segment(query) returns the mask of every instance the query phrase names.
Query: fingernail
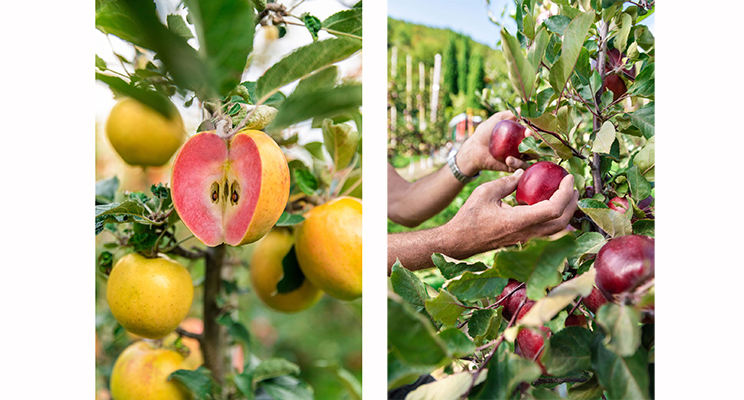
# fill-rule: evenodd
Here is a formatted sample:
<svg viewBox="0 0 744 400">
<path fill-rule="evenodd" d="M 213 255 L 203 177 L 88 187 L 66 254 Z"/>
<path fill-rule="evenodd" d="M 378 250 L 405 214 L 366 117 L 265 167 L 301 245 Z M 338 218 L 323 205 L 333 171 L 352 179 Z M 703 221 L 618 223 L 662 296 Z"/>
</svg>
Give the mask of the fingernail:
<svg viewBox="0 0 744 400">
<path fill-rule="evenodd" d="M 511 175 L 518 178 L 519 177 L 524 173 L 524 170 L 520 168 L 521 169 L 518 169 Z"/>
</svg>

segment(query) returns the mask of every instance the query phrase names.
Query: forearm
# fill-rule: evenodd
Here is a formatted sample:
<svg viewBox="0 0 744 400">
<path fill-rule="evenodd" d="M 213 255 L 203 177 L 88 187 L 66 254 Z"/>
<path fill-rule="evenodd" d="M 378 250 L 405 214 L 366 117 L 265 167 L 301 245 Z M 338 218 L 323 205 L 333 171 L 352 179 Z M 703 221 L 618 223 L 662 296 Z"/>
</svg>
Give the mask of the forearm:
<svg viewBox="0 0 744 400">
<path fill-rule="evenodd" d="M 477 239 L 460 242 L 461 236 L 451 230 L 449 226 L 445 225 L 435 228 L 418 231 L 388 234 L 388 275 L 390 275 L 393 264 L 398 260 L 405 269 L 416 270 L 434 267 L 431 257 L 433 253 L 441 253 L 457 259 L 464 259 L 486 249 Z"/>
<path fill-rule="evenodd" d="M 448 167 L 444 166 L 435 172 L 412 183 L 392 185 L 389 182 L 388 207 L 388 217 L 395 222 L 410 227 L 416 226 L 435 215 L 447 207 L 463 188 L 464 184 L 456 179 Z"/>
</svg>

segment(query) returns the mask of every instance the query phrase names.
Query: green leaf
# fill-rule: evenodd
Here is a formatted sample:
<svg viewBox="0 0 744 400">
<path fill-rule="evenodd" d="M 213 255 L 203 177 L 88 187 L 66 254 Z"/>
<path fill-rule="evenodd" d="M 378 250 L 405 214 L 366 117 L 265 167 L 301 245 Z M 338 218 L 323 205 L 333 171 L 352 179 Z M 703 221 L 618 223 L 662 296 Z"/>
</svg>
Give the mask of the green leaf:
<svg viewBox="0 0 744 400">
<path fill-rule="evenodd" d="M 533 44 L 528 51 L 527 57 L 530 62 L 533 66 L 536 72 L 538 71 L 541 65 L 541 62 L 547 48 L 549 40 L 549 35 L 545 29 L 540 29 L 535 36 Z"/>
<path fill-rule="evenodd" d="M 314 395 L 312 387 L 298 379 L 288 376 L 282 376 L 277 378 L 260 382 L 258 386 L 258 394 L 257 399 L 266 399 L 266 395 L 273 399 L 290 400 L 314 400 Z"/>
<path fill-rule="evenodd" d="M 250 348 L 250 334 L 246 327 L 242 323 L 238 321 L 234 321 L 229 314 L 224 314 L 217 318 L 217 323 L 227 328 L 228 335 L 236 342 L 243 345 L 244 350 Z"/>
<path fill-rule="evenodd" d="M 102 59 L 97 55 L 95 57 L 95 62 L 96 68 L 102 71 L 106 70 L 107 68 L 107 66 L 104 60 Z"/>
<path fill-rule="evenodd" d="M 626 48 L 628 36 L 630 32 L 632 25 L 632 19 L 630 15 L 626 13 L 621 13 L 621 27 L 616 36 L 614 42 L 615 48 L 622 53 Z"/>
<path fill-rule="evenodd" d="M 638 75 L 630 89 L 631 95 L 649 98 L 653 98 L 655 94 L 655 63 L 651 63 L 644 66 L 644 67 Z"/>
<path fill-rule="evenodd" d="M 631 234 L 632 230 L 632 227 L 629 220 L 622 213 L 606 208 L 582 208 L 579 204 L 579 208 L 590 218 L 604 231 L 612 237 L 616 237 Z"/>
<path fill-rule="evenodd" d="M 358 110 L 361 105 L 362 99 L 362 84 L 347 84 L 331 88 L 325 89 L 321 89 L 305 95 L 291 95 L 284 101 L 280 110 L 272 124 L 266 129 L 276 131 L 284 128 L 290 125 L 313 118 L 329 118 L 340 114 L 352 112 Z"/>
<path fill-rule="evenodd" d="M 493 297 L 497 296 L 501 293 L 508 282 L 507 278 L 499 277 L 498 270 L 490 269 L 484 272 L 467 272 L 460 276 L 459 279 L 451 281 L 448 285 L 447 288 L 452 294 L 460 300 L 465 302 L 470 301 L 474 301 L 486 297 Z"/>
<path fill-rule="evenodd" d="M 546 145 L 542 146 L 540 144 L 546 143 L 541 141 L 539 144 L 534 136 L 529 136 L 524 139 L 519 145 L 519 152 L 526 154 L 530 154 L 540 156 L 546 156 L 555 157 L 556 155 L 552 148 Z"/>
<path fill-rule="evenodd" d="M 633 164 L 638 167 L 639 171 L 645 176 L 648 176 L 650 171 L 652 178 L 653 176 L 653 168 L 655 164 L 655 136 L 649 138 L 643 148 L 633 157 Z"/>
<path fill-rule="evenodd" d="M 444 361 L 448 354 L 444 341 L 438 337 L 431 323 L 420 314 L 412 309 L 406 304 L 389 296 L 387 308 L 387 330 L 388 346 L 392 348 L 397 358 L 408 365 L 428 365 L 435 366 Z"/>
<path fill-rule="evenodd" d="M 361 384 L 357 378 L 350 372 L 333 361 L 332 363 L 316 363 L 319 367 L 329 369 L 349 394 L 351 400 L 362 400 L 362 389 Z"/>
<path fill-rule="evenodd" d="M 460 399 L 466 393 L 473 383 L 473 376 L 470 372 L 466 371 L 449 375 L 439 380 L 422 385 L 407 394 L 405 400 L 445 400 Z M 486 373 L 481 373 L 478 377 L 476 384 L 483 382 L 486 378 Z"/>
<path fill-rule="evenodd" d="M 569 400 L 595 400 L 600 399 L 605 389 L 600 385 L 595 374 L 590 380 L 586 382 L 569 388 L 568 390 Z"/>
<path fill-rule="evenodd" d="M 637 165 L 634 165 L 626 171 L 626 175 L 628 180 L 633 198 L 639 201 L 646 198 L 651 195 L 652 186 L 641 173 Z"/>
<path fill-rule="evenodd" d="M 95 23 L 98 30 L 106 34 L 112 34 L 124 40 L 139 46 L 151 49 L 151 45 L 145 34 L 131 16 L 127 7 L 124 1 L 114 0 L 96 2 L 96 8 Z M 154 12 L 154 2 L 151 6 Z"/>
<path fill-rule="evenodd" d="M 614 126 L 611 122 L 607 121 L 603 123 L 600 129 L 596 134 L 593 145 L 591 151 L 597 153 L 609 153 L 613 142 L 616 140 L 616 132 Z"/>
<path fill-rule="evenodd" d="M 555 240 L 533 239 L 524 246 L 522 250 L 514 249 L 505 250 L 497 253 L 493 269 L 495 274 L 505 278 L 512 278 L 526 283 L 526 293 L 529 298 L 535 300 L 542 298 L 545 294 L 545 289 L 559 284 L 562 280 L 560 272 L 563 267 L 563 263 L 567 256 L 574 252 L 575 245 L 573 235 L 567 235 Z"/>
<path fill-rule="evenodd" d="M 239 84 L 249 55 L 253 48 L 253 36 L 255 29 L 254 8 L 248 1 L 220 2 L 205 0 L 186 0 L 190 14 L 194 19 L 194 23 L 199 41 L 199 53 L 206 62 L 213 87 L 220 96 L 228 93 Z"/>
<path fill-rule="evenodd" d="M 271 379 L 286 375 L 300 375 L 300 368 L 295 364 L 283 358 L 269 358 L 262 361 L 252 372 L 252 379 L 254 385 L 262 381 Z"/>
<path fill-rule="evenodd" d="M 315 176 L 309 170 L 305 169 L 294 169 L 294 174 L 296 182 L 302 192 L 308 195 L 312 195 L 319 187 L 319 183 Z"/>
<path fill-rule="evenodd" d="M 95 188 L 96 204 L 107 204 L 113 202 L 115 194 L 118 189 L 120 183 L 118 178 L 115 176 L 107 179 L 103 179 L 96 181 Z"/>
<path fill-rule="evenodd" d="M 641 343 L 640 313 L 632 307 L 609 303 L 605 306 L 600 308 L 597 312 L 596 318 L 598 323 L 603 328 L 607 335 L 605 339 L 606 347 L 622 357 L 626 357 L 634 355 Z"/>
<path fill-rule="evenodd" d="M 587 254 L 596 254 L 606 242 L 606 240 L 603 235 L 597 232 L 587 232 L 578 237 L 576 241 L 576 247 L 570 258 L 580 258 Z"/>
<path fill-rule="evenodd" d="M 592 343 L 592 366 L 600 383 L 606 390 L 608 399 L 650 399 L 649 390 L 648 357 L 645 350 L 641 346 L 635 354 L 629 357 L 621 357 L 609 350 L 602 344 L 603 340 L 602 335 L 596 335 Z"/>
<path fill-rule="evenodd" d="M 523 27 L 522 31 L 527 39 L 533 40 L 535 36 L 535 22 L 532 16 L 528 13 L 525 13 L 523 20 Z"/>
<path fill-rule="evenodd" d="M 338 76 L 338 70 L 337 66 L 334 65 L 321 69 L 300 81 L 295 89 L 292 93 L 292 95 L 305 95 L 322 88 L 327 89 L 334 87 L 336 84 Z"/>
<path fill-rule="evenodd" d="M 472 399 L 489 400 L 498 399 L 510 399 L 514 391 L 521 382 L 531 382 L 540 377 L 541 373 L 541 369 L 536 363 L 513 354 L 507 351 L 508 345 L 506 342 L 502 342 L 489 362 L 487 366 L 488 370 L 486 380 L 480 390 L 475 389 L 469 398 Z"/>
<path fill-rule="evenodd" d="M 452 326 L 456 324 L 458 319 L 465 310 L 464 305 L 447 290 L 442 289 L 434 299 L 425 299 L 425 307 L 427 311 L 434 319 L 443 323 L 448 326 Z"/>
<path fill-rule="evenodd" d="M 655 102 L 650 102 L 634 112 L 628 114 L 633 125 L 638 128 L 646 139 L 648 139 L 654 136 L 655 120 Z"/>
<path fill-rule="evenodd" d="M 249 95 L 249 99 L 248 103 L 254 105 L 258 102 L 256 91 L 257 82 L 245 81 L 239 85 L 247 89 Z M 287 97 L 281 92 L 276 92 L 263 102 L 264 105 L 274 105 L 278 106 Z"/>
<path fill-rule="evenodd" d="M 420 375 L 430 373 L 433 367 L 429 366 L 412 366 L 401 362 L 392 352 L 388 352 L 387 365 L 387 374 L 388 390 L 399 387 L 403 385 L 413 383 Z"/>
<path fill-rule="evenodd" d="M 468 322 L 468 335 L 474 338 L 478 336 L 484 335 L 488 329 L 491 319 L 496 313 L 495 309 L 477 309 L 479 310 L 474 310 Z"/>
<path fill-rule="evenodd" d="M 269 68 L 259 79 L 257 83 L 257 93 L 259 100 L 262 104 L 268 96 L 282 87 L 296 80 L 301 79 L 309 75 L 314 71 L 330 65 L 347 58 L 361 49 L 361 41 L 352 39 L 333 38 L 326 40 L 315 42 L 298 49 Z M 330 101 L 330 98 L 322 100 Z"/>
<path fill-rule="evenodd" d="M 523 55 L 521 46 L 516 38 L 512 37 L 504 28 L 501 32 L 501 40 L 503 53 L 507 63 L 509 79 L 517 92 L 522 98 L 524 102 L 529 101 L 533 92 L 536 75 L 536 71 L 533 65 Z"/>
<path fill-rule="evenodd" d="M 573 71 L 575 65 L 577 61 L 590 27 L 594 20 L 594 12 L 590 11 L 580 15 L 571 21 L 565 30 L 563 37 L 563 44 L 561 50 L 561 56 L 553 65 L 550 71 L 549 78 L 550 84 L 556 92 L 562 92 Z"/>
<path fill-rule="evenodd" d="M 557 393 L 549 389 L 545 388 L 541 388 L 533 387 L 531 393 L 532 398 L 536 400 L 562 400 L 563 398 Z"/>
<path fill-rule="evenodd" d="M 642 219 L 634 222 L 632 226 L 633 230 L 633 234 L 642 235 L 651 237 L 655 237 L 655 220 L 651 219 Z"/>
<path fill-rule="evenodd" d="M 430 299 L 425 286 L 423 282 L 419 279 L 417 275 L 401 266 L 400 262 L 396 261 L 392 268 L 390 279 L 391 284 L 394 292 L 411 305 L 412 305 L 416 312 L 423 313 L 428 316 L 425 310 L 425 301 Z"/>
<path fill-rule="evenodd" d="M 112 203 L 104 205 L 96 205 L 96 215 L 95 219 L 96 229 L 96 235 L 100 233 L 106 223 L 112 223 L 131 222 L 135 221 L 135 217 L 142 217 L 145 212 L 144 207 L 136 201 L 131 200 L 127 200 L 121 203 Z"/>
<path fill-rule="evenodd" d="M 305 144 L 304 147 L 313 157 L 319 160 L 323 161 L 325 158 L 323 151 L 323 143 L 321 142 L 312 142 Z"/>
<path fill-rule="evenodd" d="M 359 133 L 351 125 L 345 124 L 333 124 L 332 119 L 325 119 L 322 124 L 323 142 L 325 147 L 338 170 L 345 168 L 349 165 L 356 153 L 360 138 Z"/>
<path fill-rule="evenodd" d="M 175 379 L 181 383 L 190 391 L 194 394 L 197 400 L 206 400 L 212 391 L 212 383 L 209 370 L 202 366 L 195 371 L 182 369 L 175 371 L 169 376 L 168 380 Z"/>
<path fill-rule="evenodd" d="M 281 280 L 277 283 L 276 290 L 278 294 L 284 294 L 292 292 L 300 288 L 305 281 L 305 276 L 300 267 L 297 258 L 294 245 L 282 260 L 283 274 Z"/>
<path fill-rule="evenodd" d="M 349 10 L 343 10 L 332 15 L 322 22 L 323 28 L 346 33 L 358 36 L 362 36 L 362 7 L 358 8 L 353 8 Z"/>
<path fill-rule="evenodd" d="M 283 226 L 290 226 L 298 224 L 304 221 L 304 216 L 297 214 L 291 214 L 286 212 L 282 212 L 282 214 L 279 219 L 275 225 L 280 227 Z"/>
<path fill-rule="evenodd" d="M 541 357 L 542 362 L 549 374 L 556 376 L 564 375 L 573 372 L 586 370 L 591 368 L 591 347 L 592 333 L 587 329 L 576 326 L 568 326 L 556 333 L 547 341 Z"/>
<path fill-rule="evenodd" d="M 173 117 L 178 110 L 169 99 L 158 92 L 146 90 L 131 85 L 127 83 L 120 78 L 96 73 L 96 79 L 101 81 L 106 84 L 114 91 L 126 96 L 133 98 L 155 110 L 167 118 Z"/>
<path fill-rule="evenodd" d="M 502 316 L 503 306 L 500 306 L 495 309 L 475 310 L 468 323 L 469 335 L 470 333 L 470 324 L 474 323 L 474 333 L 478 335 L 472 336 L 475 342 L 479 345 L 495 339 L 499 334 L 503 319 Z M 484 318 L 490 315 L 489 319 L 484 321 Z M 477 317 L 475 321 L 472 320 L 473 317 Z"/>
<path fill-rule="evenodd" d="M 556 34 L 563 36 L 566 28 L 567 28 L 572 19 L 564 15 L 553 15 L 544 21 L 545 25 L 546 25 L 547 29 Z"/>
<path fill-rule="evenodd" d="M 306 27 L 310 33 L 314 41 L 317 41 L 318 37 L 318 33 L 322 27 L 321 22 L 317 17 L 313 16 L 308 13 L 304 13 L 300 18 L 304 23 Z"/>
<path fill-rule="evenodd" d="M 488 270 L 487 266 L 481 262 L 471 263 L 463 262 L 447 261 L 441 253 L 434 253 L 431 257 L 434 264 L 440 271 L 445 279 L 449 280 L 461 275 L 466 272 L 478 272 Z"/>
<path fill-rule="evenodd" d="M 191 31 L 188 27 L 182 16 L 177 14 L 169 14 L 166 19 L 168 27 L 172 32 L 181 37 L 188 40 L 194 37 Z"/>
<path fill-rule="evenodd" d="M 444 341 L 448 349 L 451 351 L 454 358 L 458 358 L 465 357 L 472 354 L 475 350 L 475 346 L 470 338 L 463 332 L 456 328 L 447 328 L 438 333 L 439 337 Z"/>
</svg>

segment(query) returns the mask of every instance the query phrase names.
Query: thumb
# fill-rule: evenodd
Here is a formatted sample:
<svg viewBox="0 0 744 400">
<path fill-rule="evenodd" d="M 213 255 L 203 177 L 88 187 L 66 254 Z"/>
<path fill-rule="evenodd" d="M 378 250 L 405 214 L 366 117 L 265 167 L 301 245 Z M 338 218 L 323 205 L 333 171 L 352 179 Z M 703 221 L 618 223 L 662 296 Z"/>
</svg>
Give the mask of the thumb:
<svg viewBox="0 0 744 400">
<path fill-rule="evenodd" d="M 488 183 L 480 186 L 482 186 L 484 190 L 484 195 L 495 200 L 500 200 L 516 190 L 517 184 L 524 172 L 521 168 L 513 173 L 513 174 Z"/>
</svg>

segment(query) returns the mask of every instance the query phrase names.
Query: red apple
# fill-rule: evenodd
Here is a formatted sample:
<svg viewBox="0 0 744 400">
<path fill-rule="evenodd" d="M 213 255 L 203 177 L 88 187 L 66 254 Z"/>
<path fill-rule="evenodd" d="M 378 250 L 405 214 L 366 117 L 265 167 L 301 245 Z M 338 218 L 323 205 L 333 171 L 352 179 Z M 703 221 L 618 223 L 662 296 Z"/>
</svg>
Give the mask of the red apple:
<svg viewBox="0 0 744 400">
<path fill-rule="evenodd" d="M 593 287 L 591 292 L 589 296 L 583 298 L 582 302 L 591 312 L 595 314 L 601 305 L 607 303 L 607 300 L 597 288 Z"/>
<path fill-rule="evenodd" d="M 525 286 L 516 291 L 507 299 L 502 302 L 503 307 L 502 314 L 506 320 L 510 320 L 524 298 L 526 293 Z M 497 301 L 511 293 L 516 287 L 520 285 L 520 282 L 510 279 L 506 286 L 503 290 L 501 294 L 497 297 Z"/>
<path fill-rule="evenodd" d="M 608 204 L 609 208 L 616 211 L 621 213 L 625 213 L 628 210 L 629 206 L 628 200 L 622 197 L 613 197 Z"/>
<path fill-rule="evenodd" d="M 523 357 L 532 360 L 534 359 L 540 366 L 544 374 L 547 374 L 544 366 L 541 362 L 538 353 L 542 350 L 544 343 L 546 337 L 550 337 L 550 330 L 544 326 L 540 328 L 545 334 L 541 333 L 537 330 L 532 328 L 523 329 L 518 333 L 516 341 L 521 351 Z M 532 307 L 535 302 L 533 301 L 528 301 L 521 309 L 518 315 L 517 320 L 521 319 Z"/>
<path fill-rule="evenodd" d="M 625 66 L 624 65 L 622 58 L 626 56 L 625 54 L 621 54 L 617 49 L 610 49 L 607 53 L 607 59 L 605 65 L 606 71 L 609 71 L 617 67 Z M 631 69 L 623 68 L 622 71 L 627 76 L 631 78 L 635 78 L 635 66 L 631 66 Z"/>
<path fill-rule="evenodd" d="M 525 137 L 525 132 L 526 128 L 518 123 L 510 120 L 502 120 L 496 124 L 492 132 L 489 142 L 489 151 L 492 156 L 499 161 L 504 162 L 508 156 L 520 158 L 522 154 L 518 150 L 519 145 Z"/>
<path fill-rule="evenodd" d="M 540 161 L 527 168 L 517 183 L 516 196 L 516 200 L 519 204 L 526 205 L 532 205 L 544 200 L 548 200 L 559 187 L 561 181 L 568 173 L 566 170 L 558 165 L 548 161 Z"/>
<path fill-rule="evenodd" d="M 605 90 L 609 90 L 613 92 L 613 101 L 615 101 L 627 92 L 627 88 L 625 83 L 622 78 L 616 75 L 609 75 L 605 77 L 604 86 Z"/>
<path fill-rule="evenodd" d="M 565 327 L 574 326 L 578 326 L 585 327 L 587 326 L 586 317 L 582 315 L 573 314 L 568 316 L 566 320 L 564 325 Z"/>
<path fill-rule="evenodd" d="M 655 242 L 653 238 L 639 235 L 629 235 L 611 239 L 601 248 L 597 256 L 594 266 L 597 272 L 595 282 L 600 291 L 608 297 L 613 294 L 621 293 L 631 289 L 641 282 L 654 276 Z"/>
</svg>

